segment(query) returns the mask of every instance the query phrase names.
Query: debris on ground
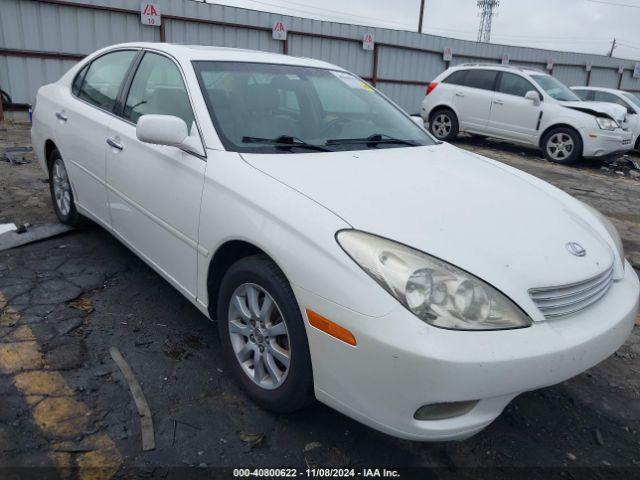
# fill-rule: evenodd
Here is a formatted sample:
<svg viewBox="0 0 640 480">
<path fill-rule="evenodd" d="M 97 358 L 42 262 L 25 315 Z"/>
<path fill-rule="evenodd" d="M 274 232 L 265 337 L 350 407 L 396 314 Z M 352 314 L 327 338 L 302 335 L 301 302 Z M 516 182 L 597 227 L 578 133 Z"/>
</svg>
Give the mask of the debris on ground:
<svg viewBox="0 0 640 480">
<path fill-rule="evenodd" d="M 116 347 L 111 347 L 109 351 L 112 358 L 120 370 L 128 384 L 140 417 L 142 441 L 142 447 L 143 451 L 155 450 L 155 439 L 153 423 L 151 411 L 141 387 L 131 368 L 120 352 Z"/>
<path fill-rule="evenodd" d="M 304 452 L 307 452 L 317 448 L 321 448 L 322 446 L 323 445 L 319 442 L 314 441 L 314 442 L 307 443 L 304 448 Z"/>
<path fill-rule="evenodd" d="M 16 225 L 13 223 L 2 223 L 4 224 L 0 224 L 0 235 L 7 232 L 11 232 L 16 230 Z"/>
<path fill-rule="evenodd" d="M 20 246 L 66 233 L 74 229 L 67 225 L 57 223 L 55 224 L 49 224 L 34 226 L 32 227 L 28 224 L 24 224 L 15 231 L 6 232 L 0 236 L 0 251 L 8 250 Z"/>
<path fill-rule="evenodd" d="M 69 303 L 69 307 L 82 311 L 86 313 L 90 313 L 93 312 L 94 308 L 92 301 L 89 298 L 81 297 L 74 300 Z"/>
<path fill-rule="evenodd" d="M 261 445 L 265 439 L 265 435 L 261 433 L 247 433 L 240 431 L 239 434 L 239 439 L 246 443 L 249 448 L 255 448 Z"/>
<path fill-rule="evenodd" d="M 0 160 L 5 161 L 13 165 L 21 165 L 26 164 L 32 162 L 29 158 L 24 156 L 24 154 L 32 152 L 32 147 L 16 146 L 18 147 L 10 147 L 3 149 L 0 153 Z"/>
</svg>

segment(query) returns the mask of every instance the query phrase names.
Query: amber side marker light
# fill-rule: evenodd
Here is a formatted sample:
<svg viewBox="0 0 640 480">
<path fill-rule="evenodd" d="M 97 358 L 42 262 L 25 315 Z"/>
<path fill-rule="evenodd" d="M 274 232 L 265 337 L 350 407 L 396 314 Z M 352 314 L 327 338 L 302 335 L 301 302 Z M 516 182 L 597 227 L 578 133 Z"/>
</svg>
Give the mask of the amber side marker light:
<svg viewBox="0 0 640 480">
<path fill-rule="evenodd" d="M 334 322 L 308 309 L 306 311 L 310 325 L 348 344 L 353 346 L 357 345 L 356 339 L 350 331 Z"/>
</svg>

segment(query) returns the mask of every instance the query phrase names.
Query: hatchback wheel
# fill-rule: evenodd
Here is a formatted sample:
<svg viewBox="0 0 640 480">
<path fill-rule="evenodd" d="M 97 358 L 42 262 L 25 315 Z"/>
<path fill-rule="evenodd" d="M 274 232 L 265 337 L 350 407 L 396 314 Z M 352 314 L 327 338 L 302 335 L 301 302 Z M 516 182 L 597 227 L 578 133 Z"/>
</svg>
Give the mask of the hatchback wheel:
<svg viewBox="0 0 640 480">
<path fill-rule="evenodd" d="M 545 136 L 542 142 L 543 153 L 547 159 L 553 162 L 563 164 L 571 164 L 576 162 L 582 153 L 582 142 L 578 133 L 571 129 L 562 127 L 549 131 Z"/>
<path fill-rule="evenodd" d="M 49 178 L 50 192 L 55 213 L 61 223 L 74 226 L 79 223 L 80 217 L 76 209 L 74 198 L 65 164 L 58 150 L 54 149 L 51 153 L 49 159 Z"/>
<path fill-rule="evenodd" d="M 453 139 L 457 136 L 459 129 L 458 121 L 455 113 L 448 109 L 441 109 L 433 113 L 430 119 L 429 127 L 432 134 L 438 139 L 444 141 L 449 141 Z"/>
<path fill-rule="evenodd" d="M 308 343 L 302 316 L 290 286 L 281 270 L 266 255 L 254 255 L 240 260 L 231 267 L 222 280 L 217 306 L 217 317 L 220 339 L 224 355 L 235 377 L 251 398 L 266 409 L 278 412 L 289 412 L 305 407 L 314 400 L 313 381 Z"/>
</svg>

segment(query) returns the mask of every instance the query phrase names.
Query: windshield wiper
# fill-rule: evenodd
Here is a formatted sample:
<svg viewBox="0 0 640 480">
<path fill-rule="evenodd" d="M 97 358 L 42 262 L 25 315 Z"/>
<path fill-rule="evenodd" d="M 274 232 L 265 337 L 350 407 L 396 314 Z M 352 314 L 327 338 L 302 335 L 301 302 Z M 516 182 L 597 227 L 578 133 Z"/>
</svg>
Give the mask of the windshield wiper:
<svg viewBox="0 0 640 480">
<path fill-rule="evenodd" d="M 330 139 L 325 142 L 325 145 L 343 145 L 364 143 L 373 145 L 382 144 L 399 144 L 411 146 L 419 146 L 420 144 L 414 141 L 395 138 L 384 134 L 373 134 L 365 138 L 354 138 L 334 139 Z"/>
<path fill-rule="evenodd" d="M 242 137 L 242 143 L 258 143 L 280 147 L 290 147 L 303 148 L 317 151 L 330 152 L 332 150 L 324 146 L 308 143 L 296 137 L 286 135 L 282 135 L 273 139 L 256 137 L 246 136 Z"/>
</svg>

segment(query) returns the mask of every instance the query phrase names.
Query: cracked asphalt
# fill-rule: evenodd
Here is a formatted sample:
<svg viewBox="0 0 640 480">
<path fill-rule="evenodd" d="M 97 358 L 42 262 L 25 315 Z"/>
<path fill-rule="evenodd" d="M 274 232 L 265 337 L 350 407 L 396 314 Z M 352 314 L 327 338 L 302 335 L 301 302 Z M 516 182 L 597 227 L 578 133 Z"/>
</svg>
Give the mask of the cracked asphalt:
<svg viewBox="0 0 640 480">
<path fill-rule="evenodd" d="M 0 253 L 0 478 L 140 478 L 184 478 L 200 472 L 207 478 L 222 474 L 215 467 L 329 466 L 334 467 L 434 467 L 435 478 L 475 478 L 483 472 L 494 478 L 510 478 L 514 475 L 530 478 L 636 478 L 640 472 L 640 327 L 636 327 L 628 342 L 612 357 L 581 375 L 556 386 L 519 395 L 490 427 L 464 442 L 422 444 L 399 440 L 371 430 L 320 404 L 291 415 L 277 415 L 261 410 L 243 395 L 222 361 L 216 327 L 165 281 L 100 227 L 90 224 L 71 233 Z M 584 164 L 577 168 L 549 165 L 534 153 L 488 141 L 459 140 L 458 145 L 506 162 L 548 180 L 607 213 L 620 228 L 635 265 L 640 264 L 640 181 Z M 0 161 L 0 221 L 49 222 L 46 185 L 34 164 L 8 166 Z M 142 452 L 139 416 L 125 380 L 109 353 L 109 347 L 117 347 L 131 367 L 143 389 L 153 415 L 156 450 Z M 8 125 L 9 132 L 0 132 L 0 143 L 29 144 L 25 126 Z M 4 193 L 20 190 L 20 195 L 8 199 Z"/>
</svg>

